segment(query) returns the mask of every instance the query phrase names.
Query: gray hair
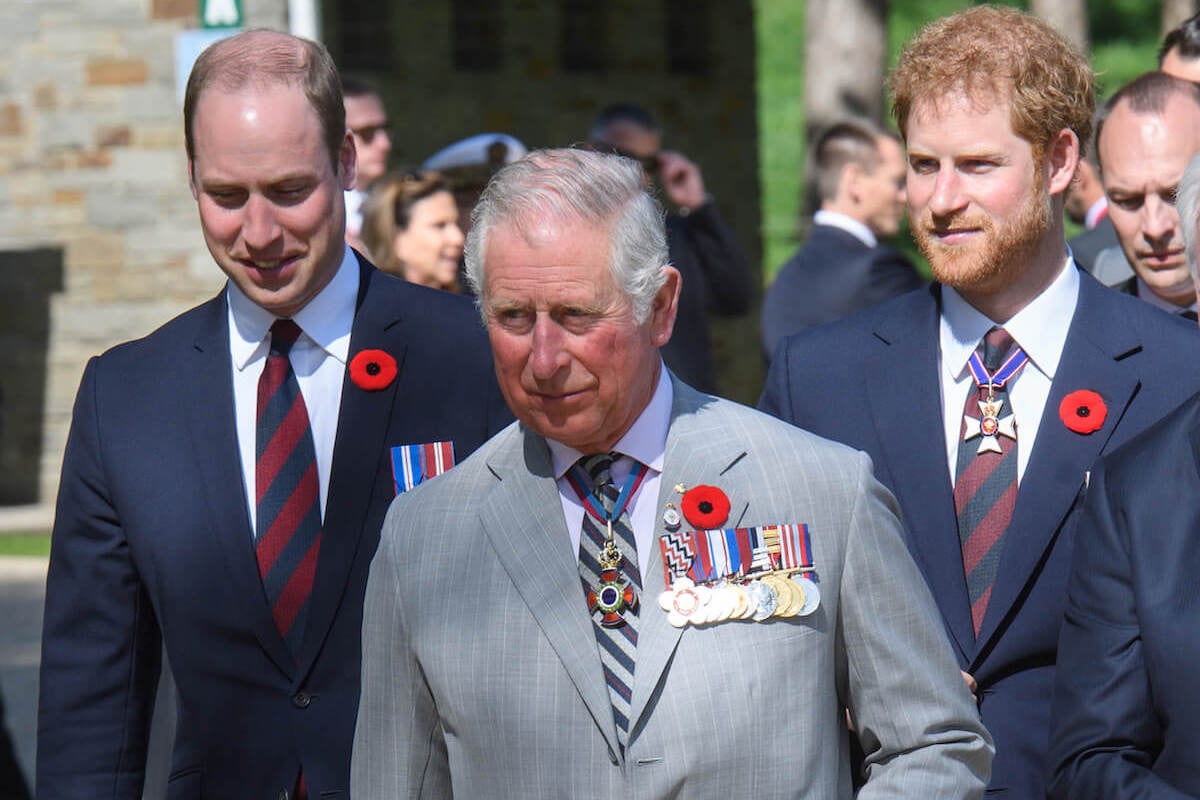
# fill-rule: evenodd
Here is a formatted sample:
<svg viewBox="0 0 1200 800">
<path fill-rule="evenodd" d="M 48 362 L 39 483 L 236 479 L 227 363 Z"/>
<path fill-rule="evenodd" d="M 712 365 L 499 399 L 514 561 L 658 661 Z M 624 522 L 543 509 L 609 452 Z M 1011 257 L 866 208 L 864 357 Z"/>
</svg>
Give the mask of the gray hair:
<svg viewBox="0 0 1200 800">
<path fill-rule="evenodd" d="M 655 296 L 666 280 L 665 266 L 669 266 L 663 208 L 645 189 L 641 164 L 625 157 L 578 149 L 549 149 L 535 151 L 497 171 L 472 212 L 472 226 L 465 245 L 466 274 L 486 323 L 485 254 L 490 233 L 499 226 L 509 226 L 522 235 L 532 231 L 539 222 L 546 220 L 577 222 L 609 230 L 611 246 L 609 266 L 615 282 L 632 303 L 635 318 L 639 324 L 647 319 Z"/>
<path fill-rule="evenodd" d="M 1198 249 L 1200 245 L 1197 241 L 1197 224 L 1200 220 L 1200 152 L 1191 158 L 1178 184 L 1176 203 L 1186 250 L 1187 263 L 1194 282 L 1197 282 L 1200 256 Z"/>
</svg>

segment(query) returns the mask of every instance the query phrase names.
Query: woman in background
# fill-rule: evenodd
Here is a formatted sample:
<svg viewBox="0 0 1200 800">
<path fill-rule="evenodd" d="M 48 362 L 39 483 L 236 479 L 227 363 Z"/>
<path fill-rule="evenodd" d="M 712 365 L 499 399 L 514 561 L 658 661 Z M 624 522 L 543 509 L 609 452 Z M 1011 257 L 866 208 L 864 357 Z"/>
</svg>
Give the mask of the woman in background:
<svg viewBox="0 0 1200 800">
<path fill-rule="evenodd" d="M 459 264 L 463 250 L 464 236 L 458 224 L 458 209 L 449 185 L 441 174 L 430 171 L 409 171 L 385 174 L 370 185 L 363 209 L 362 239 L 372 261 L 380 268 L 414 283 L 453 292 L 460 291 Z"/>
</svg>

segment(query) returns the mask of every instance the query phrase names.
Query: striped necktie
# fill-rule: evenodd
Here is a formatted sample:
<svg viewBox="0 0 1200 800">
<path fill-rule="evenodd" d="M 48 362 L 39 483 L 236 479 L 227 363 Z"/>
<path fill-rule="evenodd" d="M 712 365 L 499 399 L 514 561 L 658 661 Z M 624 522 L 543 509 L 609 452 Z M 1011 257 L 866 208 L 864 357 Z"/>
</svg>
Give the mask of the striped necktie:
<svg viewBox="0 0 1200 800">
<path fill-rule="evenodd" d="M 637 617 L 635 611 L 627 609 L 623 615 L 624 623 L 609 626 L 603 625 L 594 615 L 593 625 L 603 670 L 610 694 L 619 743 L 624 747 L 627 743 L 637 640 Z M 598 522 L 585 511 L 579 547 L 579 569 L 585 597 L 600 586 L 602 569 L 600 559 L 606 543 L 608 526 Z M 621 493 L 612 481 L 611 466 L 619 454 L 607 453 L 585 457 L 579 462 L 591 480 L 593 496 L 610 516 Z M 640 593 L 641 581 L 635 540 L 627 512 L 623 510 L 612 523 L 613 539 L 621 554 L 620 574 Z"/>
<path fill-rule="evenodd" d="M 288 354 L 302 331 L 292 320 L 277 320 L 272 327 L 270 350 L 258 387 L 256 438 L 256 554 L 263 585 L 277 627 L 294 656 L 300 652 L 319 551 L 322 521 L 319 500 L 319 481 L 309 417 Z"/>
<path fill-rule="evenodd" d="M 967 585 L 974 631 L 978 636 L 992 591 L 1002 550 L 1003 536 L 1009 524 L 1017 495 L 1017 446 L 1006 384 L 991 391 L 992 403 L 1000 405 L 989 422 L 981 406 L 990 397 L 987 387 L 974 387 L 968 392 L 958 450 L 954 494 L 964 571 Z M 983 364 L 990 376 L 1002 367 L 1014 343 L 1012 337 L 1001 328 L 992 328 L 981 343 Z M 1010 435 L 1003 432 L 1011 424 Z"/>
</svg>

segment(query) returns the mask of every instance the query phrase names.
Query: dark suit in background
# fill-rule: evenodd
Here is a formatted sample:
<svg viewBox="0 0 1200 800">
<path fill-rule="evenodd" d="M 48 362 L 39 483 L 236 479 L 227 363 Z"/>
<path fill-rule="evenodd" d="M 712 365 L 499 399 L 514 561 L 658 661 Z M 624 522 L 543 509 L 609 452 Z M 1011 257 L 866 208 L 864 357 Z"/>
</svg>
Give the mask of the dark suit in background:
<svg viewBox="0 0 1200 800">
<path fill-rule="evenodd" d="M 0 692 L 0 800 L 26 800 L 30 797 L 23 773 L 17 761 L 12 742 L 4 722 L 4 711 L 3 694 Z"/>
<path fill-rule="evenodd" d="M 764 352 L 769 359 L 782 338 L 806 328 L 833 321 L 920 287 L 923 282 L 912 263 L 899 251 L 882 244 L 871 247 L 848 231 L 833 225 L 814 224 L 808 239 L 782 267 L 765 296 L 761 320 Z"/>
<path fill-rule="evenodd" d="M 1096 458 L 1138 434 L 1200 388 L 1200 372 L 1186 367 L 1200 362 L 1200 339 L 1193 328 L 1137 300 L 1117 294 L 1081 273 L 1078 301 L 1028 464 L 1022 478 L 990 601 L 977 638 L 973 630 L 946 451 L 938 374 L 940 286 L 905 295 L 855 317 L 786 338 L 773 362 L 760 408 L 806 429 L 866 451 L 873 459 L 877 477 L 898 497 L 910 550 L 931 588 L 963 670 L 977 678 L 981 714 L 996 743 L 992 788 L 1006 788 L 1010 797 L 1029 798 L 1042 796 L 1055 662 L 1077 514 L 1084 492 L 1085 476 Z M 1103 428 L 1085 437 L 1068 430 L 1058 415 L 1062 397 L 1076 389 L 1089 389 L 1103 396 L 1108 412 Z"/>
<path fill-rule="evenodd" d="M 1200 684 L 1193 678 L 1200 659 L 1200 601 L 1196 580 L 1200 569 L 1200 453 L 1200 397 L 1194 397 L 1150 431 L 1100 463 L 1094 471 L 1081 518 L 1059 650 L 1059 671 L 1055 689 L 1052 737 L 1053 796 L 1060 798 L 1135 798 L 1171 800 L 1200 796 L 1200 773 L 1197 744 L 1200 734 Z"/>
<path fill-rule="evenodd" d="M 1082 269 L 1089 273 L 1093 273 L 1096 260 L 1100 252 L 1109 247 L 1120 247 L 1112 221 L 1105 214 L 1095 226 L 1082 232 L 1068 241 L 1075 259 Z"/>
<path fill-rule="evenodd" d="M 670 262 L 681 272 L 682 282 L 678 314 L 672 338 L 661 351 L 664 360 L 673 373 L 692 386 L 708 393 L 716 393 L 717 385 L 708 315 L 734 316 L 748 312 L 753 296 L 753 281 L 746 258 L 732 232 L 722 220 L 714 202 L 710 201 L 686 215 L 668 214 L 666 223 Z"/>
</svg>

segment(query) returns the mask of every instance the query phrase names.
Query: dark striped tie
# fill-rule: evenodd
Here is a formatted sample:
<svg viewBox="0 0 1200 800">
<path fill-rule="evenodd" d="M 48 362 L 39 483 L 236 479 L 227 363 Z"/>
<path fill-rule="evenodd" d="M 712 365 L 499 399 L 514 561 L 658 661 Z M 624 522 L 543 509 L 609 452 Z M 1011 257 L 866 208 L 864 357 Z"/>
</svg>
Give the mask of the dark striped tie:
<svg viewBox="0 0 1200 800">
<path fill-rule="evenodd" d="M 627 742 L 637 640 L 637 617 L 635 611 L 628 609 L 624 613 L 624 624 L 608 627 L 601 625 L 598 619 L 593 618 L 594 629 L 604 673 L 609 690 L 619 741 L 623 748 Z M 607 525 L 599 523 L 585 511 L 580 539 L 579 568 L 585 596 L 600 585 L 600 558 L 607 536 Z M 591 479 L 595 496 L 607 513 L 611 514 L 620 493 L 611 477 L 612 463 L 620 454 L 606 453 L 582 458 L 580 463 Z M 641 580 L 635 540 L 627 511 L 613 521 L 613 538 L 622 556 L 620 568 L 623 576 L 640 594 Z"/>
<path fill-rule="evenodd" d="M 1011 518 L 1017 494 L 1017 440 L 1000 434 L 994 438 L 1001 452 L 980 448 L 981 437 L 964 438 L 969 431 L 964 418 L 958 450 L 954 494 L 960 540 L 974 631 L 978 635 L 991 594 L 1002 550 L 1003 536 Z M 1003 363 L 1013 345 L 1012 337 L 1001 328 L 992 328 L 981 342 L 983 363 L 989 374 L 993 374 Z M 988 398 L 987 388 L 976 387 L 968 392 L 964 414 L 977 420 L 982 416 L 979 402 Z M 1006 386 L 994 390 L 994 400 L 1003 402 L 1000 414 L 1002 418 L 1011 414 Z"/>
<path fill-rule="evenodd" d="M 277 320 L 272 327 L 270 350 L 258 387 L 256 442 L 256 552 L 260 574 L 276 625 L 294 655 L 300 651 L 319 552 L 322 522 L 319 501 L 319 481 L 309 417 L 288 353 L 302 331 L 292 320 Z"/>
</svg>

